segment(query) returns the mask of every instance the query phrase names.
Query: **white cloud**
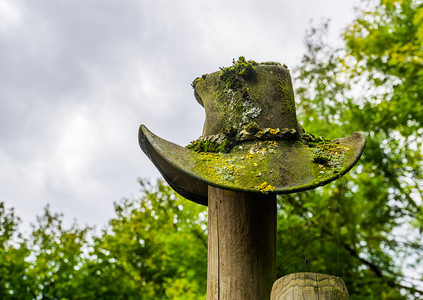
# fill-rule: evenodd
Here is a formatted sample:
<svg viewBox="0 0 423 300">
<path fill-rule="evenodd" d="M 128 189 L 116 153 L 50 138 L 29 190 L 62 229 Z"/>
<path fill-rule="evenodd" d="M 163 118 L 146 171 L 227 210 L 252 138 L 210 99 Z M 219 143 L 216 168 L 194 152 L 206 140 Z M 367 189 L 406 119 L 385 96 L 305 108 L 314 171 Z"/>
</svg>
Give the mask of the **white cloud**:
<svg viewBox="0 0 423 300">
<path fill-rule="evenodd" d="M 0 0 L 0 31 L 6 30 L 11 27 L 17 25 L 22 19 L 22 13 L 18 5 L 17 1 L 5 0 Z"/>
</svg>

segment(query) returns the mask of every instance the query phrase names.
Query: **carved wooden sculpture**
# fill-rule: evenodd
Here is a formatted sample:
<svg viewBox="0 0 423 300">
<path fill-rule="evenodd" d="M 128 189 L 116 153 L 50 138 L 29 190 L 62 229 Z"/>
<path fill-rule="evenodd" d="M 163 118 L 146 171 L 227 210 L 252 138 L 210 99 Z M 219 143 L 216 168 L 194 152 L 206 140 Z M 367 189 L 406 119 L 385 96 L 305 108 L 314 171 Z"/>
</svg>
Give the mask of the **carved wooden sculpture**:
<svg viewBox="0 0 423 300">
<path fill-rule="evenodd" d="M 365 140 L 362 134 L 356 132 L 347 137 L 331 141 L 305 132 L 297 120 L 294 97 L 290 74 L 286 67 L 274 62 L 258 63 L 241 58 L 232 66 L 198 78 L 192 83 L 197 101 L 205 108 L 206 118 L 202 136 L 185 148 L 157 137 L 142 124 L 139 131 L 139 141 L 142 149 L 156 166 L 171 187 L 184 197 L 197 203 L 209 206 L 209 245 L 207 299 L 269 299 L 272 285 L 276 278 L 275 268 L 276 194 L 299 192 L 321 186 L 344 175 L 355 165 L 365 147 Z"/>
</svg>

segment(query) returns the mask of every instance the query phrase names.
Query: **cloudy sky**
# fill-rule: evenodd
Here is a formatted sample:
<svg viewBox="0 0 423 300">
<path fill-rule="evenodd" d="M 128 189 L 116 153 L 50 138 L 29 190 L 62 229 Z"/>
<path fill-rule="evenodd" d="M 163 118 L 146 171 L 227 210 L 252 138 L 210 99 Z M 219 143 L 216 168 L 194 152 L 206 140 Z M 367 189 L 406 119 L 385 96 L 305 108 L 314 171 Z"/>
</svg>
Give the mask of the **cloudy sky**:
<svg viewBox="0 0 423 300">
<path fill-rule="evenodd" d="M 35 216 L 42 213 L 42 209 L 48 202 L 53 211 L 64 213 L 67 223 L 75 219 L 81 224 L 96 225 L 101 228 L 113 214 L 113 202 L 125 197 L 135 197 L 140 193 L 136 178 L 155 178 L 160 175 L 138 146 L 137 133 L 139 125 L 143 123 L 160 136 L 183 146 L 201 135 L 204 118 L 202 107 L 196 103 L 190 84 L 196 77 L 232 63 L 232 59 L 241 56 L 258 61 L 278 61 L 292 67 L 299 64 L 304 48 L 304 35 L 312 19 L 316 25 L 323 18 L 331 18 L 330 36 L 335 43 L 341 31 L 354 18 L 354 7 L 359 5 L 359 0 L 278 0 L 216 0 L 212 1 L 194 0 L 116 0 L 112 1 L 96 0 L 0 0 L 0 201 L 13 208 L 26 224 L 35 221 Z"/>
</svg>

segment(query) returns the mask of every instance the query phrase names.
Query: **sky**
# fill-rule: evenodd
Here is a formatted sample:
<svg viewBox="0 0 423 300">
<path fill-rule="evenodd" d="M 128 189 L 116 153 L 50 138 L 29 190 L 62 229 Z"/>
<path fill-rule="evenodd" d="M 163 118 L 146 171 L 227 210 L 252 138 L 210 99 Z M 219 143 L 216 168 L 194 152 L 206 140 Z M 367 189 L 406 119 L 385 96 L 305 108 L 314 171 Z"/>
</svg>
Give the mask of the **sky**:
<svg viewBox="0 0 423 300">
<path fill-rule="evenodd" d="M 63 213 L 66 222 L 103 228 L 114 214 L 113 203 L 123 198 L 133 198 L 139 196 L 138 178 L 154 179 L 161 176 L 139 147 L 137 131 L 140 124 L 144 124 L 156 134 L 168 140 L 184 146 L 201 135 L 205 115 L 203 109 L 194 98 L 191 82 L 197 77 L 231 65 L 233 59 L 241 56 L 258 61 L 278 61 L 292 68 L 299 64 L 305 51 L 304 36 L 312 21 L 316 25 L 326 18 L 330 19 L 330 40 L 336 44 L 343 29 L 353 20 L 359 0 L 299 0 L 293 1 L 277 0 L 216 0 L 212 1 L 192 0 L 177 1 L 167 0 L 88 0 L 0 0 L 0 200 L 9 208 L 13 207 L 26 226 L 35 221 L 48 203 L 53 212 Z"/>
</svg>

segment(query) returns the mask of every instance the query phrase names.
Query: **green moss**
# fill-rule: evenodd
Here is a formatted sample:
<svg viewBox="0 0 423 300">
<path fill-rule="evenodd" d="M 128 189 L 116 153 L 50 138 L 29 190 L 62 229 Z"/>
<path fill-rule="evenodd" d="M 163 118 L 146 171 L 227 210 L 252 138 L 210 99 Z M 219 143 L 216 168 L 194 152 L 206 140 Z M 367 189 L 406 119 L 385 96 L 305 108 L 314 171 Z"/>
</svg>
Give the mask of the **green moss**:
<svg viewBox="0 0 423 300">
<path fill-rule="evenodd" d="M 225 82 L 226 87 L 233 89 L 239 88 L 242 84 L 242 80 L 247 80 L 251 79 L 254 75 L 254 66 L 258 64 L 251 60 L 247 61 L 244 56 L 240 56 L 238 60 L 233 62 L 233 66 L 224 68 L 221 68 L 222 72 L 219 77 Z"/>
<path fill-rule="evenodd" d="M 326 138 L 326 141 L 320 144 L 318 144 L 318 147 L 322 150 L 330 154 L 331 155 L 340 155 L 347 151 L 349 148 L 342 146 L 336 143 L 330 142 L 331 143 L 326 142 L 328 141 Z"/>
<path fill-rule="evenodd" d="M 317 137 L 314 134 L 310 133 L 305 133 L 301 136 L 301 140 L 308 146 L 312 148 L 313 148 L 319 145 L 330 144 L 332 144 L 332 141 L 321 136 Z"/>
<path fill-rule="evenodd" d="M 260 131 L 260 127 L 254 122 L 250 122 L 250 124 L 249 122 L 245 128 L 246 131 L 251 134 L 255 134 Z"/>
<path fill-rule="evenodd" d="M 280 91 L 282 98 L 282 102 L 281 104 L 282 108 L 281 112 L 284 114 L 287 113 L 287 114 L 295 116 L 296 115 L 294 103 L 293 98 L 294 100 L 294 92 L 292 86 L 289 81 L 288 78 L 284 77 L 279 77 L 278 80 L 278 87 Z"/>
<path fill-rule="evenodd" d="M 228 139 L 225 139 L 221 144 L 217 146 L 216 150 L 218 150 L 215 152 L 229 152 L 232 147 L 230 146 L 229 145 Z"/>
<path fill-rule="evenodd" d="M 232 149 L 231 153 L 200 153 L 192 161 L 195 165 L 196 171 L 202 174 L 206 174 L 207 178 L 213 182 L 227 185 L 240 186 L 263 193 L 271 192 L 275 187 L 269 183 L 263 184 L 263 178 L 268 173 L 270 166 L 265 156 L 270 154 L 269 149 L 277 147 L 276 142 L 265 142 L 258 141 L 256 142 L 248 142 L 244 143 L 238 147 Z"/>
<path fill-rule="evenodd" d="M 273 65 L 280 66 L 282 65 L 278 62 L 269 61 L 267 62 L 261 62 L 260 65 Z"/>
<path fill-rule="evenodd" d="M 245 102 L 246 101 L 252 100 L 251 93 L 249 89 L 245 87 L 243 87 L 241 92 L 242 96 L 242 98 Z"/>
<path fill-rule="evenodd" d="M 236 128 L 231 126 L 226 128 L 225 128 L 223 132 L 226 137 L 231 138 L 235 138 L 235 136 L 236 136 L 238 132 Z"/>
<path fill-rule="evenodd" d="M 271 163 L 272 157 L 267 154 L 277 153 L 278 143 L 289 143 L 285 147 L 292 143 L 306 144 L 305 149 L 309 149 L 311 163 L 316 166 L 312 168 L 315 177 L 317 181 L 335 176 L 341 171 L 344 164 L 344 153 L 349 149 L 322 137 L 316 137 L 312 134 L 308 133 L 301 136 L 301 142 L 298 141 L 299 137 L 298 133 L 291 129 L 286 129 L 282 130 L 269 128 L 261 129 L 253 121 L 247 125 L 243 131 L 238 134 L 236 128 L 232 127 L 225 129 L 225 134 L 214 135 L 206 137 L 201 137 L 197 140 L 190 143 L 187 148 L 199 153 L 223 155 L 228 155 L 228 159 L 219 159 L 215 160 L 219 168 L 227 167 L 230 168 L 237 159 L 243 174 L 247 170 L 251 171 L 250 177 L 260 177 L 264 174 L 268 176 L 272 177 L 269 169 L 274 165 Z M 251 179 L 254 184 L 249 186 L 262 192 L 264 188 L 259 188 L 260 184 L 257 184 L 255 180 Z M 246 153 L 246 154 L 237 157 L 234 153 L 239 153 L 239 151 Z M 298 155 L 306 155 L 305 152 L 298 152 Z M 236 170 L 233 170 L 232 175 L 236 176 Z M 250 147 L 247 153 L 244 147 Z M 241 178 L 247 178 L 245 173 Z M 295 166 L 295 160 L 291 164 Z M 226 164 L 227 160 L 232 163 Z M 222 170 L 219 174 L 223 176 Z M 271 180 L 267 176 L 266 180 Z M 303 175 L 298 174 L 299 178 Z"/>
<path fill-rule="evenodd" d="M 201 137 L 187 145 L 186 148 L 191 149 L 196 152 L 201 152 L 218 153 L 229 152 L 234 146 L 236 144 L 236 140 L 231 130 L 229 130 L 226 135 L 222 134 L 218 135 L 214 135 L 206 137 Z"/>
<path fill-rule="evenodd" d="M 233 127 L 229 127 L 224 130 L 223 134 L 207 136 L 203 136 L 187 145 L 186 148 L 191 149 L 196 152 L 225 153 L 230 152 L 235 146 L 240 145 L 248 141 L 256 141 L 260 142 L 265 141 L 284 141 L 293 142 L 298 140 L 301 136 L 293 129 L 265 128 L 261 128 L 254 122 L 250 122 L 239 131 Z"/>
<path fill-rule="evenodd" d="M 205 80 L 208 74 L 204 74 L 200 77 L 195 78 L 193 82 L 191 84 L 192 87 L 195 88 L 196 84 L 203 80 Z"/>
<path fill-rule="evenodd" d="M 208 140 L 195 140 L 197 141 L 193 141 L 185 148 L 191 149 L 196 152 L 219 152 L 218 148 L 219 149 L 221 149 L 222 144 Z"/>
<path fill-rule="evenodd" d="M 200 77 L 196 77 L 198 78 L 195 78 L 191 85 L 194 89 L 196 85 L 196 84 L 202 80 L 204 80 Z"/>
<path fill-rule="evenodd" d="M 345 152 L 349 150 L 349 148 L 342 146 L 327 139 L 322 137 L 315 137 L 313 134 L 307 133 L 301 137 L 302 142 L 306 144 L 312 151 L 312 162 L 316 164 L 319 168 L 319 172 L 315 174 L 317 181 L 322 180 L 335 176 L 340 173 L 344 165 L 345 157 Z"/>
<path fill-rule="evenodd" d="M 313 162 L 321 165 L 327 165 L 329 163 L 330 159 L 331 158 L 327 155 L 320 153 L 318 154 L 313 158 Z"/>
<path fill-rule="evenodd" d="M 287 142 L 281 141 L 255 141 L 253 142 L 246 142 L 237 146 L 229 153 L 200 153 L 192 158 L 192 162 L 195 167 L 195 173 L 201 174 L 205 175 L 208 180 L 217 184 L 221 184 L 230 187 L 234 187 L 252 190 L 262 193 L 269 193 L 276 189 L 275 185 L 280 181 L 281 172 L 279 164 L 274 163 L 280 161 L 280 155 L 276 148 L 287 149 Z M 293 160 L 292 165 L 289 162 L 286 166 L 291 174 L 290 178 L 303 178 L 302 172 L 292 167 L 297 164 Z M 303 145 L 298 153 L 298 157 L 308 154 L 311 150 Z"/>
<path fill-rule="evenodd" d="M 255 123 L 250 123 L 240 132 L 239 137 L 240 141 L 252 140 L 269 141 L 295 141 L 301 137 L 295 129 L 282 128 L 284 129 L 274 128 L 262 128 L 258 127 Z"/>
<path fill-rule="evenodd" d="M 319 165 L 324 167 L 331 168 L 334 173 L 336 173 L 342 168 L 344 161 L 344 154 L 349 148 L 341 146 L 335 143 L 323 143 L 321 144 L 317 144 L 315 148 L 312 150 L 313 154 L 313 162 Z"/>
<path fill-rule="evenodd" d="M 271 193 L 275 190 L 288 192 L 292 190 L 304 189 L 313 186 L 321 185 L 340 176 L 348 160 L 348 148 L 335 143 L 327 144 L 321 144 L 313 148 L 306 145 L 300 140 L 292 141 L 265 141 L 256 140 L 252 141 L 245 141 L 236 145 L 228 152 L 211 153 L 205 152 L 196 153 L 192 155 L 189 162 L 183 164 L 192 166 L 191 171 L 196 174 L 200 174 L 208 181 L 228 189 L 255 191 L 261 193 Z"/>
</svg>

